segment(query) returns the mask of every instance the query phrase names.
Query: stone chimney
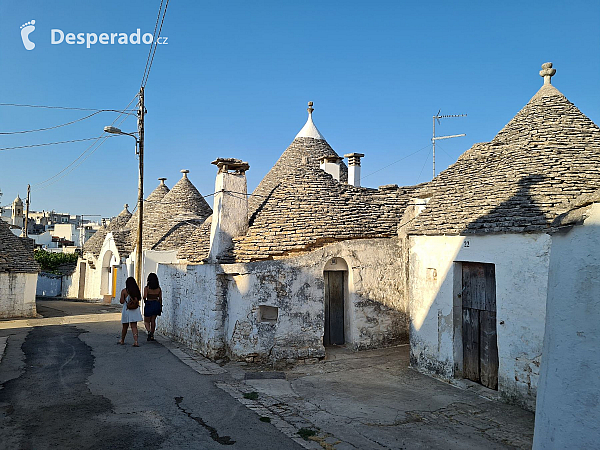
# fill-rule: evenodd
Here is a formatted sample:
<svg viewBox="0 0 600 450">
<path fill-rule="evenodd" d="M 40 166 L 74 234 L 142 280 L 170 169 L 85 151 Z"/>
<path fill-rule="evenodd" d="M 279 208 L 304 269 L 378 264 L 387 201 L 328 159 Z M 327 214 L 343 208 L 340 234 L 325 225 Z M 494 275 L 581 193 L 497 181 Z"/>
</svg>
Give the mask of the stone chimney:
<svg viewBox="0 0 600 450">
<path fill-rule="evenodd" d="M 340 180 L 340 162 L 344 159 L 337 156 L 325 156 L 321 158 L 320 164 L 320 168 L 329 174 L 332 175 L 335 180 L 338 181 Z"/>
<path fill-rule="evenodd" d="M 248 227 L 248 212 L 247 183 L 245 173 L 249 168 L 249 164 L 240 160 L 231 158 L 219 158 L 211 163 L 218 167 L 218 171 L 215 184 L 215 190 L 213 212 L 211 227 L 209 258 L 210 262 L 217 262 L 233 245 L 232 238 L 246 234 Z"/>
<path fill-rule="evenodd" d="M 348 184 L 357 187 L 361 186 L 360 180 L 361 176 L 361 170 L 360 161 L 365 155 L 361 153 L 350 153 L 343 156 L 348 159 Z"/>
</svg>

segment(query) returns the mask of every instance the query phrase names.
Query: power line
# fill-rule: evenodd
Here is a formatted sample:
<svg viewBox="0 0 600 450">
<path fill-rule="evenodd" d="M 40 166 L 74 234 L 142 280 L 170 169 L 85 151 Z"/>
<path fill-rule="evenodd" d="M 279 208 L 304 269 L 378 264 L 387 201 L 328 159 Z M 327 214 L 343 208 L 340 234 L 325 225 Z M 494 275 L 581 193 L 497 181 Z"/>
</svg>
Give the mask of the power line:
<svg viewBox="0 0 600 450">
<path fill-rule="evenodd" d="M 37 147 L 55 145 L 62 144 L 71 143 L 94 140 L 102 138 L 103 136 L 88 138 L 79 139 L 53 142 L 49 143 L 36 144 L 32 144 L 21 146 L 8 147 L 0 148 L 0 151 L 6 151 L 8 150 L 19 149 Z M 106 137 L 111 137 L 110 135 Z"/>
<path fill-rule="evenodd" d="M 415 185 L 418 184 L 420 177 L 423 171 L 425 166 L 427 163 L 429 156 L 431 153 L 431 148 L 427 155 L 426 159 L 417 178 Z"/>
<path fill-rule="evenodd" d="M 155 54 L 158 44 L 158 39 L 160 35 L 166 14 L 168 6 L 169 0 L 166 0 L 159 29 L 157 35 L 155 27 L 155 35 L 153 35 L 153 41 L 150 50 L 152 54 L 150 58 L 150 51 L 147 60 L 147 70 L 145 70 L 142 80 L 141 87 L 145 87 L 147 82 L 152 65 Z M 157 18 L 157 24 L 158 22 L 158 16 L 160 16 L 160 7 Z M 161 0 L 161 4 L 160 6 L 162 9 L 163 0 Z"/>
<path fill-rule="evenodd" d="M 72 110 L 89 111 L 100 112 L 111 112 L 124 113 L 125 110 L 105 109 L 88 108 L 70 107 L 59 106 L 37 105 L 26 104 L 6 103 L 0 103 L 0 106 L 6 106 L 25 107 L 38 108 L 53 109 Z M 129 114 L 135 114 L 136 110 L 131 110 L 133 111 L 126 113 Z"/>
<path fill-rule="evenodd" d="M 361 177 L 361 179 L 367 178 L 368 177 L 385 169 L 405 159 L 418 153 L 424 149 L 431 146 L 429 144 L 425 146 L 416 151 L 405 156 L 400 159 L 393 162 L 375 171 L 370 173 L 367 175 Z"/>
<path fill-rule="evenodd" d="M 156 40 L 156 32 L 158 27 L 158 23 L 160 18 L 160 14 L 162 9 L 163 3 L 164 0 L 161 0 L 158 13 L 157 16 L 155 26 L 153 33 L 153 38 L 151 47 L 149 48 L 149 52 L 146 63 L 142 80 L 142 87 L 144 84 L 144 80 L 146 76 L 146 73 L 148 69 L 148 65 L 151 57 L 152 50 L 155 44 Z"/>
<path fill-rule="evenodd" d="M 4 132 L 0 132 L 0 135 L 6 135 L 21 134 L 41 131 L 45 131 L 54 129 L 70 125 L 87 119 L 103 111 L 97 111 L 93 113 L 81 118 L 62 124 L 50 127 L 22 131 Z"/>
<path fill-rule="evenodd" d="M 66 176 L 78 167 L 96 151 L 106 140 L 110 136 L 103 134 L 102 136 L 98 137 L 94 143 L 93 143 L 73 161 L 68 165 L 60 171 L 51 177 L 41 182 L 34 185 L 35 186 L 40 186 L 44 184 L 48 187 Z M 90 149 L 94 147 L 101 138 L 105 139 L 90 153 L 79 163 L 61 177 L 50 183 L 47 183 L 57 177 L 64 172 L 86 154 Z M 124 114 L 127 109 L 131 104 L 137 97 L 137 95 L 135 95 L 128 104 L 113 121 L 111 124 L 111 126 L 115 124 L 118 119 Z M 123 123 L 127 117 L 124 117 L 119 124 Z"/>
</svg>

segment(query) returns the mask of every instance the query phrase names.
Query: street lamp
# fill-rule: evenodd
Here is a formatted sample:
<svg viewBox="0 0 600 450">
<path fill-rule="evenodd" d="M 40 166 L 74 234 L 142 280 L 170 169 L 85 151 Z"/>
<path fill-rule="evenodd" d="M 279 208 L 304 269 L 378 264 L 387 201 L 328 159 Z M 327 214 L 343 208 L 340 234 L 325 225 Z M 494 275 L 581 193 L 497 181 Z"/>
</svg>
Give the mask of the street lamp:
<svg viewBox="0 0 600 450">
<path fill-rule="evenodd" d="M 139 286 L 143 286 L 142 275 L 142 237 L 143 215 L 143 160 L 144 138 L 144 116 L 146 112 L 144 104 L 144 88 L 142 87 L 139 93 L 138 128 L 138 133 L 127 133 L 120 130 L 119 128 L 111 126 L 104 126 L 104 132 L 112 134 L 127 135 L 133 137 L 136 142 L 136 153 L 139 157 L 139 169 L 138 192 L 138 216 L 137 243 L 136 265 L 135 270 L 135 277 Z"/>
</svg>

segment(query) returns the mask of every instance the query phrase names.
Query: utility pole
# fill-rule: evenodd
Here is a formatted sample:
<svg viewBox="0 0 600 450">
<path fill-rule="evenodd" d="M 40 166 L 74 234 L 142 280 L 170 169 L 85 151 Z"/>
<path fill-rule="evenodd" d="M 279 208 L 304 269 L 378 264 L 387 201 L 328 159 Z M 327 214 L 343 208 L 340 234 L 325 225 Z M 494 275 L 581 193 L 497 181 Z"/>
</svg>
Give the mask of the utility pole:
<svg viewBox="0 0 600 450">
<path fill-rule="evenodd" d="M 146 112 L 144 104 L 144 87 L 142 86 L 139 92 L 138 128 L 137 151 L 139 159 L 138 201 L 138 216 L 137 244 L 136 267 L 136 279 L 139 287 L 143 286 L 142 275 L 142 267 L 143 221 L 143 171 L 144 167 L 143 163 L 144 147 L 144 117 Z"/>
<path fill-rule="evenodd" d="M 433 157 L 433 175 L 432 179 L 436 177 L 435 164 L 435 148 L 436 140 L 447 139 L 451 138 L 458 137 L 466 136 L 466 134 L 461 134 L 445 136 L 436 137 L 435 132 L 435 125 L 436 119 L 439 124 L 439 119 L 444 118 L 466 117 L 468 114 L 448 115 L 439 115 L 441 110 L 437 110 L 439 111 L 433 117 L 433 135 L 432 139 Z"/>
<path fill-rule="evenodd" d="M 26 207 L 26 211 L 24 225 L 24 236 L 28 238 L 28 220 L 30 201 L 30 184 L 28 184 L 27 188 Z"/>
</svg>

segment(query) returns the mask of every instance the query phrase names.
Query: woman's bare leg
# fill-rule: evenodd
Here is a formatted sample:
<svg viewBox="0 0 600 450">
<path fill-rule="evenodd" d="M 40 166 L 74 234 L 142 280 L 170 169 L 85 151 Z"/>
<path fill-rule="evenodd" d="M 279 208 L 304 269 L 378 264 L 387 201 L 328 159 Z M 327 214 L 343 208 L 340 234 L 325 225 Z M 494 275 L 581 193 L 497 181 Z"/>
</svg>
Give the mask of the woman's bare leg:
<svg viewBox="0 0 600 450">
<path fill-rule="evenodd" d="M 138 345 L 138 331 L 137 322 L 131 322 L 132 333 L 133 335 L 134 340 L 134 344 L 133 345 L 137 347 Z"/>
<path fill-rule="evenodd" d="M 156 315 L 155 315 L 151 317 L 151 331 L 153 336 L 156 328 Z"/>
<path fill-rule="evenodd" d="M 122 344 L 124 344 L 124 340 L 126 336 L 128 327 L 130 325 L 127 323 L 123 323 L 122 326 L 121 339 L 119 343 Z"/>
<path fill-rule="evenodd" d="M 151 323 L 150 325 L 151 318 L 149 317 L 144 317 L 144 325 L 147 332 L 150 332 L 151 330 Z"/>
</svg>

